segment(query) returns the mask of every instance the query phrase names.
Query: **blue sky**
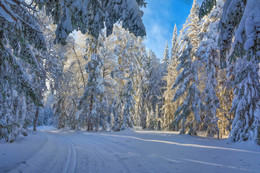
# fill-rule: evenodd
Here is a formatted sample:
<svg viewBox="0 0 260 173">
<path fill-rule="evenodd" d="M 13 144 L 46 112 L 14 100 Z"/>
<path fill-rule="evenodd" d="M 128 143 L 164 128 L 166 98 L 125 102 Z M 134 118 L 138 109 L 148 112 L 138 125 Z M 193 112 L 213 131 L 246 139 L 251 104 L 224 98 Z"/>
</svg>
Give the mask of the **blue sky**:
<svg viewBox="0 0 260 173">
<path fill-rule="evenodd" d="M 145 25 L 147 34 L 146 39 L 144 43 L 148 49 L 152 49 L 156 54 L 158 58 L 161 58 L 163 55 L 166 39 L 170 48 L 171 42 L 174 25 L 176 23 L 178 31 L 181 30 L 182 26 L 185 22 L 189 14 L 190 9 L 192 5 L 193 0 L 146 0 L 148 6 L 142 10 L 144 11 L 143 21 Z"/>
</svg>

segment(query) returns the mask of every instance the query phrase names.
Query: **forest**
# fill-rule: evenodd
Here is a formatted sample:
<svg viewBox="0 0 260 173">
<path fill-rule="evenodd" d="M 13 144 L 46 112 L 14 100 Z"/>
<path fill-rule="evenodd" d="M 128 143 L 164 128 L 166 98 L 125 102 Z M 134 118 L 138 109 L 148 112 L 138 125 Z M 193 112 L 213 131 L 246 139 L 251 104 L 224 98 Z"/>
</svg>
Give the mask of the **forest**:
<svg viewBox="0 0 260 173">
<path fill-rule="evenodd" d="M 10 143 L 29 135 L 31 130 L 36 131 L 38 126 L 51 125 L 59 129 L 68 128 L 74 130 L 82 130 L 104 132 L 110 131 L 115 132 L 137 128 L 145 130 L 168 131 L 176 131 L 180 134 L 188 134 L 192 136 L 205 136 L 219 139 L 228 137 L 229 142 L 250 141 L 260 145 L 260 0 L 204 0 L 201 4 L 194 0 L 188 17 L 181 30 L 177 31 L 176 24 L 173 29 L 172 42 L 166 43 L 163 57 L 157 57 L 153 50 L 148 50 L 144 43 L 146 32 L 142 19 L 143 13 L 142 9 L 150 2 L 145 0 L 61 0 L 57 1 L 45 0 L 0 0 L 0 143 Z"/>
</svg>

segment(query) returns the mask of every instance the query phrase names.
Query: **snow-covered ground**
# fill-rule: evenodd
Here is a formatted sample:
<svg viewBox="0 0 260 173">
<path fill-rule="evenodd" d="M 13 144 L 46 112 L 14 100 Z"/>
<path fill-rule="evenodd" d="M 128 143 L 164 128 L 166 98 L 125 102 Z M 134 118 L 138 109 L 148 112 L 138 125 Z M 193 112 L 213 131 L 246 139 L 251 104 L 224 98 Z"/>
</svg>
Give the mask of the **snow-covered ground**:
<svg viewBox="0 0 260 173">
<path fill-rule="evenodd" d="M 94 173 L 141 173 L 148 173 L 152 172 L 156 173 L 179 172 L 205 172 L 209 173 L 221 172 L 219 173 L 232 172 L 260 172 L 260 147 L 251 143 L 244 143 L 228 144 L 226 140 L 221 140 L 183 135 L 179 135 L 173 132 L 135 131 L 126 131 L 115 133 L 99 133 L 79 131 L 63 130 L 58 130 L 54 128 L 41 128 L 39 132 L 30 135 L 21 141 L 11 144 L 0 144 L 0 172 L 11 172 L 38 173 L 42 172 L 53 173 L 65 172 Z"/>
</svg>

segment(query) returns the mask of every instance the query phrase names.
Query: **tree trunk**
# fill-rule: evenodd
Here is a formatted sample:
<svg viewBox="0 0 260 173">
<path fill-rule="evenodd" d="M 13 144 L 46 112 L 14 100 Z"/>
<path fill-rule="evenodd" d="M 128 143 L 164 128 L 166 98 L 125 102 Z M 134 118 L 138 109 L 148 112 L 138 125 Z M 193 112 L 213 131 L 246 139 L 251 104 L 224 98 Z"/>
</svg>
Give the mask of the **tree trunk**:
<svg viewBox="0 0 260 173">
<path fill-rule="evenodd" d="M 88 131 L 93 131 L 93 117 L 92 113 L 93 105 L 93 100 L 94 98 L 92 93 L 90 100 L 89 115 L 90 115 L 89 118 L 88 127 Z"/>
<path fill-rule="evenodd" d="M 39 113 L 39 106 L 37 106 L 35 115 L 34 120 L 33 127 L 33 131 L 36 131 L 37 124 Z"/>
<path fill-rule="evenodd" d="M 257 144 L 260 145 L 260 120 L 258 120 L 258 125 L 257 129 L 258 127 L 257 134 L 258 132 L 257 137 Z"/>
</svg>

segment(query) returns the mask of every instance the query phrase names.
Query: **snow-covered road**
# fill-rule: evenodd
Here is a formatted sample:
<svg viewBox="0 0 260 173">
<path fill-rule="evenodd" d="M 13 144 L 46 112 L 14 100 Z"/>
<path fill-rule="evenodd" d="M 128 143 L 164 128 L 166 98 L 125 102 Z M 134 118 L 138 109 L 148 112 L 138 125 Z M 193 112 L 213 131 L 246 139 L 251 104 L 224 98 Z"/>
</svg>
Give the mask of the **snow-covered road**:
<svg viewBox="0 0 260 173">
<path fill-rule="evenodd" d="M 220 140 L 182 135 L 178 135 L 172 132 L 132 131 L 128 131 L 117 133 L 100 133 L 78 132 L 67 130 L 61 130 L 51 129 L 45 130 L 43 129 L 35 135 L 32 134 L 18 143 L 10 144 L 0 144 L 0 172 L 19 172 L 30 173 L 39 172 L 55 173 L 66 172 L 71 173 L 75 172 L 84 173 L 140 173 L 193 172 L 212 172 L 222 172 L 260 172 L 260 147 L 253 144 L 229 144 L 224 140 Z"/>
</svg>

